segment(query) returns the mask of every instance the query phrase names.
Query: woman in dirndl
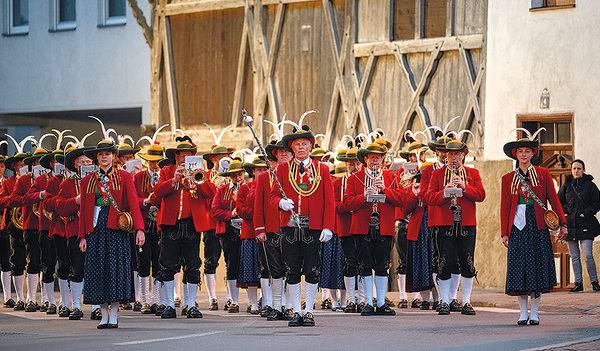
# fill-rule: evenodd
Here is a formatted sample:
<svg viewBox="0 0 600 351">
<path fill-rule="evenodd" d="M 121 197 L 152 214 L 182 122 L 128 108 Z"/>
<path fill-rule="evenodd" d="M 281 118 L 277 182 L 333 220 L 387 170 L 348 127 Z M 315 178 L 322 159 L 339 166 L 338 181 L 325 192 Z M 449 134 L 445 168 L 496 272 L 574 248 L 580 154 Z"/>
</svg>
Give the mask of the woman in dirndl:
<svg viewBox="0 0 600 351">
<path fill-rule="evenodd" d="M 253 181 L 244 184 L 239 188 L 236 204 L 237 213 L 243 220 L 241 231 L 241 237 L 240 258 L 237 282 L 236 287 L 246 289 L 249 302 L 249 308 L 248 312 L 251 314 L 259 314 L 257 289 L 260 285 L 260 267 L 258 259 L 258 249 L 256 239 L 262 241 L 261 246 L 262 247 L 266 238 L 266 234 L 255 235 L 253 220 L 253 212 L 257 182 L 256 180 L 258 176 L 267 170 L 266 160 L 260 157 L 256 157 L 252 163 L 244 163 L 243 167 Z"/>
<path fill-rule="evenodd" d="M 548 169 L 532 165 L 532 159 L 538 154 L 539 142 L 526 131 L 529 138 L 525 138 L 505 144 L 503 149 L 507 156 L 517 161 L 517 168 L 502 177 L 501 204 L 501 232 L 503 244 L 508 248 L 507 263 L 506 294 L 518 297 L 520 315 L 517 325 L 539 325 L 538 313 L 542 294 L 550 291 L 557 283 L 552 245 L 548 228 L 544 218 L 544 209 L 537 203 L 536 198 L 545 206 L 549 203 L 558 216 L 561 227 L 559 238 L 564 239 L 567 233 L 566 220 L 554 186 L 553 179 Z M 528 317 L 528 296 L 531 296 L 531 311 Z M 532 190 L 534 196 L 527 190 Z"/>
<path fill-rule="evenodd" d="M 137 245 L 142 246 L 145 240 L 144 231 L 144 224 L 137 200 L 137 195 L 131 174 L 113 167 L 113 162 L 117 152 L 116 144 L 111 140 L 103 140 L 94 148 L 84 151 L 85 155 L 91 159 L 99 166 L 96 172 L 91 173 L 81 180 L 80 228 L 79 233 L 81 251 L 85 253 L 84 282 L 84 304 L 100 304 L 103 316 L 97 329 L 118 328 L 117 314 L 119 303 L 135 302 L 133 279 L 129 233 L 119 228 L 118 222 L 119 212 L 130 212 L 130 228 L 135 232 Z"/>
</svg>

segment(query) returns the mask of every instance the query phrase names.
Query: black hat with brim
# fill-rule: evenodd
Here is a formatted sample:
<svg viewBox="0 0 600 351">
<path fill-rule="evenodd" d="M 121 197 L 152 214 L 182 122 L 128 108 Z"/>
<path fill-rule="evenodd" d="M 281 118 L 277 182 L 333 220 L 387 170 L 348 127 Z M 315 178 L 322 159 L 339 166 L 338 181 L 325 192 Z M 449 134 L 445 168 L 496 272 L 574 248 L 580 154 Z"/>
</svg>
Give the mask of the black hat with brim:
<svg viewBox="0 0 600 351">
<path fill-rule="evenodd" d="M 90 155 L 94 156 L 98 153 L 96 151 L 93 154 L 89 153 L 96 150 L 96 147 L 91 146 L 89 147 L 77 148 L 66 153 L 64 157 L 64 162 L 65 168 L 70 171 L 78 173 L 79 171 L 74 165 L 74 161 L 81 156 L 85 156 L 91 159 Z"/>
<path fill-rule="evenodd" d="M 446 136 L 441 136 L 437 138 L 435 142 L 429 142 L 427 145 L 429 149 L 435 152 L 438 149 L 436 148 L 441 148 L 445 146 L 447 142 L 448 142 L 452 139 L 450 137 Z"/>
<path fill-rule="evenodd" d="M 116 152 L 117 148 L 117 147 L 113 141 L 109 140 L 102 140 L 94 147 L 85 147 L 80 149 L 85 149 L 84 152 L 85 156 L 86 156 L 94 161 L 96 160 L 97 154 L 98 152 L 103 151 L 107 151 Z M 68 169 L 67 164 L 68 162 L 65 158 L 65 165 Z"/>
<path fill-rule="evenodd" d="M 245 170 L 243 166 L 243 162 L 242 161 L 238 159 L 233 159 L 229 164 L 228 171 L 226 172 L 220 172 L 219 175 L 223 177 L 231 176 L 237 173 Z"/>
<path fill-rule="evenodd" d="M 441 152 L 449 152 L 462 151 L 466 151 L 465 154 L 468 153 L 468 149 L 467 145 L 459 140 L 455 139 L 452 139 L 442 147 L 438 146 L 437 150 Z"/>
<path fill-rule="evenodd" d="M 132 147 L 131 145 L 127 144 L 123 144 L 117 148 L 118 151 L 117 156 L 119 157 L 128 154 L 134 154 L 138 153 L 141 149 L 140 147 Z"/>
<path fill-rule="evenodd" d="M 291 134 L 284 135 L 282 139 L 282 144 L 286 150 L 293 152 L 291 145 L 294 140 L 301 139 L 306 139 L 310 141 L 313 146 L 315 142 L 315 140 L 314 136 L 311 130 L 301 129 Z M 307 129 L 307 126 L 302 127 L 306 127 Z"/>
<path fill-rule="evenodd" d="M 40 148 L 37 148 L 34 153 L 23 159 L 24 163 L 29 166 L 33 165 L 34 162 L 38 160 L 43 156 L 47 155 L 48 151 L 44 149 Z"/>
<path fill-rule="evenodd" d="M 197 152 L 197 146 L 188 141 L 182 141 L 174 148 L 170 148 L 165 151 L 165 154 L 166 158 L 174 162 L 175 162 L 175 154 L 180 152 L 187 151 L 191 152 L 194 156 Z"/>
<path fill-rule="evenodd" d="M 366 164 L 365 157 L 368 154 L 374 154 L 385 155 L 388 151 L 386 147 L 380 144 L 376 143 L 372 143 L 368 145 L 366 149 L 359 149 L 357 152 L 357 158 L 361 163 Z"/>
<path fill-rule="evenodd" d="M 534 157 L 538 154 L 539 150 L 539 142 L 537 139 L 533 141 L 526 138 L 522 138 L 521 140 L 509 142 L 504 145 L 503 148 L 504 153 L 509 157 L 517 161 L 516 153 L 516 149 L 524 147 L 533 149 Z"/>
<path fill-rule="evenodd" d="M 24 153 L 18 153 L 13 156 L 6 159 L 5 159 L 4 163 L 6 168 L 10 170 L 13 170 L 12 167 L 14 164 L 15 163 L 23 160 L 30 155 L 27 155 L 29 154 L 22 152 Z"/>
<path fill-rule="evenodd" d="M 175 162 L 169 159 L 162 159 L 158 164 L 161 169 L 171 164 L 175 164 L 173 163 Z"/>
<path fill-rule="evenodd" d="M 243 168 L 248 174 L 250 178 L 254 178 L 254 169 L 258 167 L 262 167 L 267 168 L 267 160 L 266 162 L 264 155 L 263 157 L 262 155 L 255 158 L 251 164 L 247 162 L 243 164 Z"/>
<path fill-rule="evenodd" d="M 276 162 L 277 162 L 277 150 L 280 149 L 286 150 L 282 142 L 282 140 L 280 140 L 276 142 L 278 143 L 273 144 L 269 144 L 265 147 L 265 151 L 269 160 Z"/>
<path fill-rule="evenodd" d="M 203 155 L 204 159 L 207 160 L 211 157 L 213 156 L 222 155 L 227 155 L 231 154 L 237 150 L 234 148 L 229 148 L 224 146 L 218 145 L 215 146 L 213 146 L 210 152 Z"/>
<path fill-rule="evenodd" d="M 40 163 L 44 168 L 52 170 L 53 168 L 50 164 L 51 161 L 56 160 L 57 155 L 62 155 L 64 154 L 63 150 L 55 150 L 52 152 L 42 156 L 40 159 Z"/>
</svg>

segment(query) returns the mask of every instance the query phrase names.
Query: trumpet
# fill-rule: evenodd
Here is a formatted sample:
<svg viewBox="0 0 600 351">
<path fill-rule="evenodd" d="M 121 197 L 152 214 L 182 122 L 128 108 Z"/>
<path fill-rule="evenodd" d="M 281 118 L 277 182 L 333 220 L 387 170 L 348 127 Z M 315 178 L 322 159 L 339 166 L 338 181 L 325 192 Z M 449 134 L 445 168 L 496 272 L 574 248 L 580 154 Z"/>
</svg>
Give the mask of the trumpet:
<svg viewBox="0 0 600 351">
<path fill-rule="evenodd" d="M 193 198 L 197 198 L 196 191 L 196 187 L 206 182 L 207 178 L 206 174 L 203 170 L 199 169 L 189 170 L 191 169 L 184 169 L 182 179 L 180 183 L 183 187 L 189 191 Z"/>
</svg>

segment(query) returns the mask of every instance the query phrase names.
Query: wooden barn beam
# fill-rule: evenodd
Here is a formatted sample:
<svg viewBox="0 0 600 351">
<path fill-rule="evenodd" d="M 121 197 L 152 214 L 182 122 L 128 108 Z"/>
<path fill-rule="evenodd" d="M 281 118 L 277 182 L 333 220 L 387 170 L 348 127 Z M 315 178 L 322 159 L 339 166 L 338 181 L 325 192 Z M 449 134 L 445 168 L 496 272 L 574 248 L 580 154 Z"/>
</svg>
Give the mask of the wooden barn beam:
<svg viewBox="0 0 600 351">
<path fill-rule="evenodd" d="M 236 81 L 235 86 L 234 101 L 232 111 L 232 115 L 231 122 L 234 126 L 238 126 L 239 119 L 241 114 L 241 105 L 244 98 L 244 88 L 246 81 L 246 54 L 248 39 L 248 21 L 244 18 L 243 31 L 242 29 L 241 42 L 239 52 L 238 61 Z"/>
<path fill-rule="evenodd" d="M 168 16 L 202 12 L 238 8 L 245 7 L 247 0 L 198 0 L 193 2 L 188 2 L 174 3 L 166 5 L 166 15 Z M 318 1 L 320 0 L 263 0 L 259 3 L 264 6 L 271 5 L 288 4 L 314 2 Z M 255 6 L 260 1 L 248 0 L 248 4 L 251 6 Z"/>
<path fill-rule="evenodd" d="M 481 49 L 483 46 L 483 35 L 479 34 L 473 35 L 439 38 L 418 39 L 414 40 L 392 41 L 382 42 L 362 43 L 354 45 L 354 57 L 363 57 L 370 56 L 372 53 L 377 56 L 390 55 L 394 55 L 396 50 L 403 54 L 408 53 L 430 52 L 435 50 L 442 39 L 442 51 L 448 51 L 459 50 L 459 43 L 462 43 L 463 48 L 468 49 Z"/>
<path fill-rule="evenodd" d="M 171 37 L 170 32 L 170 17 L 163 17 L 164 29 L 162 30 L 163 38 L 163 46 L 165 74 L 166 80 L 167 96 L 170 118 L 170 125 L 173 130 L 180 127 L 178 111 L 177 94 L 176 88 L 175 73 L 173 58 Z"/>
<path fill-rule="evenodd" d="M 352 124 L 356 123 L 358 118 L 366 130 L 367 134 L 373 131 L 370 118 L 368 114 L 368 110 L 366 106 L 366 95 L 370 87 L 374 70 L 378 58 L 373 54 L 369 56 L 369 57 L 361 78 L 357 69 L 353 69 L 352 74 L 353 78 L 352 80 L 354 84 L 355 102 L 353 110 L 350 119 Z"/>
<path fill-rule="evenodd" d="M 152 28 L 148 26 L 146 19 L 142 11 L 138 5 L 137 0 L 128 0 L 134 16 L 137 22 L 141 27 L 145 38 L 148 45 L 152 48 L 153 42 L 153 35 Z"/>
<path fill-rule="evenodd" d="M 161 105 L 162 97 L 161 78 L 162 66 L 161 66 L 163 50 L 161 30 L 161 5 L 158 0 L 151 4 L 152 12 L 151 10 L 152 16 L 153 43 L 151 47 L 151 96 L 150 119 L 150 123 L 158 127 L 161 123 Z M 173 126 L 171 130 L 175 130 Z"/>
<path fill-rule="evenodd" d="M 477 96 L 481 87 L 482 77 L 484 76 L 485 64 L 483 61 L 478 71 L 474 71 L 472 58 L 466 55 L 466 50 L 459 44 L 459 50 L 463 68 L 464 68 L 466 75 L 469 79 L 469 84 L 467 85 L 469 98 L 467 102 L 467 105 L 461 119 L 460 128 L 461 130 L 466 128 L 469 121 L 470 114 L 472 109 L 475 118 L 471 129 L 476 130 L 479 136 L 483 136 L 482 116 Z"/>
</svg>

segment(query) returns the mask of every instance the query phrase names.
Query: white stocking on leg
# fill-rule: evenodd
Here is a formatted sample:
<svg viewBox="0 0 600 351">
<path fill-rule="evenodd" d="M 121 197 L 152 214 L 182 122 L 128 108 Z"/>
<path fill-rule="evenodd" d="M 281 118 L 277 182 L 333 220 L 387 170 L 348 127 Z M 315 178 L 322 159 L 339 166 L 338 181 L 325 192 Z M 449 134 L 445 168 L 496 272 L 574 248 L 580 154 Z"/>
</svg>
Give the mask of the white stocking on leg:
<svg viewBox="0 0 600 351">
<path fill-rule="evenodd" d="M 282 302 L 283 290 L 283 280 L 282 278 L 273 279 L 273 280 L 269 290 L 271 291 L 272 295 L 272 299 L 270 302 L 272 303 L 271 307 L 277 310 L 280 310 L 283 304 Z M 263 294 L 263 297 L 269 293 L 265 291 Z M 265 305 L 263 302 L 263 306 Z"/>
<path fill-rule="evenodd" d="M 407 300 L 406 285 L 406 274 L 398 274 L 398 280 L 399 296 L 400 300 Z"/>
<path fill-rule="evenodd" d="M 112 302 L 110 305 L 109 319 L 108 323 L 114 325 L 118 323 L 117 317 L 119 306 L 119 302 Z"/>
<path fill-rule="evenodd" d="M 54 281 L 53 281 L 49 283 L 43 283 L 44 289 L 45 292 L 47 296 L 46 297 L 47 299 L 43 302 L 48 301 L 50 305 L 54 304 L 55 305 L 56 304 L 54 294 Z"/>
<path fill-rule="evenodd" d="M 133 275 L 135 296 L 135 300 L 136 302 L 140 302 L 141 300 L 141 293 L 142 295 L 141 288 L 141 278 L 138 273 L 137 271 L 133 271 L 134 274 Z"/>
<path fill-rule="evenodd" d="M 472 277 L 468 278 L 464 277 L 461 277 L 462 293 L 462 304 L 470 303 L 470 299 L 472 290 L 473 282 L 474 278 Z"/>
<path fill-rule="evenodd" d="M 69 285 L 67 280 L 59 279 L 59 285 L 60 297 L 61 297 L 59 305 L 62 306 L 68 307 L 70 306 L 69 295 Z"/>
<path fill-rule="evenodd" d="M 216 274 L 206 274 L 204 275 L 208 296 L 209 300 L 209 304 L 210 303 L 212 299 L 216 299 Z"/>
<path fill-rule="evenodd" d="M 28 296 L 27 300 L 35 303 L 36 301 L 36 297 L 37 287 L 39 279 L 39 275 L 37 274 L 29 274 L 28 272 L 27 277 Z"/>
<path fill-rule="evenodd" d="M 262 300 L 262 307 L 267 306 L 274 307 L 273 296 L 273 288 L 270 284 L 268 278 L 261 278 L 260 281 Z M 281 295 L 279 295 L 279 300 L 281 297 Z M 274 283 L 275 279 L 273 279 Z M 280 305 L 280 300 L 279 303 Z"/>
<path fill-rule="evenodd" d="M 313 313 L 313 309 L 316 299 L 317 292 L 318 288 L 318 284 L 314 284 L 305 282 L 305 300 L 306 304 L 305 313 Z"/>
<path fill-rule="evenodd" d="M 239 288 L 237 288 L 236 283 L 237 285 L 237 280 L 227 280 L 227 287 L 229 288 L 230 294 L 231 295 L 230 298 L 232 300 L 232 304 L 238 304 L 239 294 Z"/>
<path fill-rule="evenodd" d="M 149 298 L 148 300 L 149 290 L 149 283 L 150 277 L 140 277 L 141 285 L 141 291 L 140 302 L 143 304 L 149 304 Z"/>
<path fill-rule="evenodd" d="M 364 302 L 366 302 L 364 282 L 364 281 L 359 275 L 358 280 L 358 301 L 359 303 Z"/>
<path fill-rule="evenodd" d="M 18 302 L 19 301 L 25 301 L 24 292 L 24 283 L 25 279 L 24 275 L 20 275 L 18 276 L 13 276 L 13 284 L 14 284 Z"/>
<path fill-rule="evenodd" d="M 365 301 L 367 305 L 372 305 L 373 303 L 373 275 L 369 275 L 371 276 L 362 276 L 360 280 L 362 280 L 364 289 L 364 295 Z"/>
<path fill-rule="evenodd" d="M 437 277 L 437 273 L 433 273 L 432 275 L 434 286 L 431 290 L 432 294 L 433 301 L 440 301 L 441 297 L 439 291 L 439 283 Z"/>
<path fill-rule="evenodd" d="M 188 283 L 187 286 L 187 293 L 188 297 L 186 301 L 188 308 L 195 307 L 197 295 L 198 288 L 198 284 L 194 284 Z"/>
<path fill-rule="evenodd" d="M 107 324 L 109 319 L 109 304 L 107 303 L 100 305 L 101 313 L 102 316 L 99 324 Z"/>
<path fill-rule="evenodd" d="M 346 289 L 346 294 L 349 302 L 356 303 L 355 294 L 355 277 L 344 277 L 344 281 Z"/>
<path fill-rule="evenodd" d="M 4 294 L 4 300 L 5 302 L 11 299 L 11 278 L 10 271 L 4 272 L 6 271 L 2 271 L 1 279 L 2 281 L 2 287 Z"/>
<path fill-rule="evenodd" d="M 540 303 L 541 301 L 541 293 L 538 298 L 534 298 L 535 294 L 536 293 L 532 293 L 531 296 L 531 305 L 530 320 L 538 320 L 539 322 L 539 315 L 538 317 Z"/>
<path fill-rule="evenodd" d="M 247 294 L 250 307 L 251 305 L 251 310 L 253 311 L 258 310 L 258 298 L 257 293 L 258 295 L 257 286 L 247 287 Z"/>
<path fill-rule="evenodd" d="M 520 315 L 519 319 L 520 321 L 525 320 L 525 322 L 528 318 L 528 295 L 519 295 L 518 298 L 519 307 L 520 311 Z"/>
<path fill-rule="evenodd" d="M 387 276 L 375 276 L 374 278 L 376 289 L 377 303 L 377 307 L 382 307 L 385 303 L 385 298 L 387 287 Z"/>
<path fill-rule="evenodd" d="M 460 282 L 461 275 L 459 274 L 451 274 L 451 278 L 450 295 L 449 297 L 451 301 L 452 300 L 457 299 L 458 290 Z"/>
<path fill-rule="evenodd" d="M 439 282 L 440 292 L 443 304 L 444 303 L 449 304 L 450 302 L 451 279 L 443 280 L 440 279 Z"/>
</svg>

